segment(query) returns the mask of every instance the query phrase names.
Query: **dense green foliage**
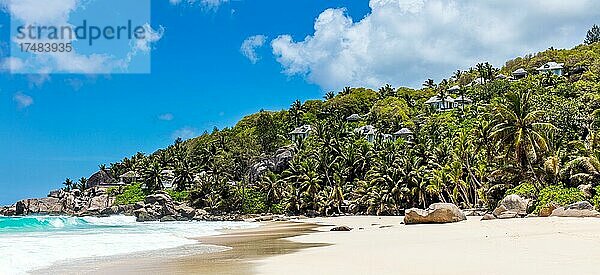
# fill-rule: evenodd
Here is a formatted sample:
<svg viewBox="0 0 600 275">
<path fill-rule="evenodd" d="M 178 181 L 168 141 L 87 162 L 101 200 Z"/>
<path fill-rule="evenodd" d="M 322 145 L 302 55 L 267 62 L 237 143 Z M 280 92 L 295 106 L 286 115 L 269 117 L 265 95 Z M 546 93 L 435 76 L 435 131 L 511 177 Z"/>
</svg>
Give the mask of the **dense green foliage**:
<svg viewBox="0 0 600 275">
<path fill-rule="evenodd" d="M 131 170 L 138 172 L 150 192 L 161 189 L 161 169 L 174 170 L 175 191 L 171 194 L 178 200 L 186 200 L 193 206 L 216 212 L 275 212 L 329 214 L 343 212 L 373 214 L 399 214 L 407 207 L 424 207 L 433 202 L 451 202 L 465 208 L 476 207 L 493 208 L 507 192 L 522 195 L 536 200 L 536 208 L 551 202 L 564 204 L 585 198 L 576 187 L 581 184 L 597 185 L 600 180 L 600 110 L 600 42 L 564 50 L 553 49 L 508 61 L 503 68 L 495 68 L 488 63 L 481 63 L 467 70 L 455 72 L 453 76 L 438 83 L 427 79 L 422 89 L 396 88 L 386 85 L 377 91 L 364 88 L 345 88 L 338 93 L 327 93 L 323 100 L 295 101 L 288 110 L 258 112 L 242 119 L 233 127 L 214 131 L 186 141 L 178 140 L 171 146 L 148 155 L 139 153 L 132 157 L 110 165 L 109 171 L 115 176 Z M 434 111 L 424 102 L 432 96 L 465 96 L 474 100 L 473 104 L 443 112 Z M 391 139 L 380 136 L 372 143 L 353 130 L 362 125 L 374 125 L 380 134 L 391 134 L 406 126 L 414 133 L 412 138 Z M 549 61 L 565 63 L 565 76 L 538 74 L 535 69 Z M 119 203 L 136 202 L 144 193 L 138 184 L 119 195 Z M 294 128 L 305 124 L 312 126 L 309 137 L 293 142 L 289 134 Z M 282 167 L 267 164 L 283 149 L 292 152 L 291 160 Z M 529 71 L 530 75 L 517 81 L 510 81 L 502 77 L 521 67 Z M 358 113 L 364 120 L 350 123 L 344 118 Z M 449 94 L 448 88 L 456 85 L 463 86 L 456 94 Z M 479 78 L 480 84 L 466 85 Z"/>
<path fill-rule="evenodd" d="M 506 195 L 510 195 L 513 194 L 518 195 L 524 198 L 531 199 L 536 199 L 538 194 L 537 190 L 533 184 L 529 183 L 526 182 L 515 187 L 516 188 L 509 189 L 506 193 Z"/>
<path fill-rule="evenodd" d="M 107 191 L 110 193 L 116 192 L 118 193 L 115 198 L 115 205 L 121 205 L 134 204 L 138 202 L 143 201 L 148 192 L 142 189 L 141 184 L 137 183 L 123 187 L 123 189 L 120 193 L 116 188 Z"/>
<path fill-rule="evenodd" d="M 534 212 L 537 213 L 541 210 L 541 208 L 550 204 L 551 203 L 555 203 L 562 206 L 581 201 L 585 199 L 583 192 L 576 188 L 568 188 L 561 186 L 549 186 L 539 191 L 538 198 Z"/>
<path fill-rule="evenodd" d="M 180 202 L 186 202 L 188 199 L 189 195 L 189 191 L 182 191 L 170 190 L 166 190 L 166 191 L 170 196 L 173 200 Z"/>
</svg>

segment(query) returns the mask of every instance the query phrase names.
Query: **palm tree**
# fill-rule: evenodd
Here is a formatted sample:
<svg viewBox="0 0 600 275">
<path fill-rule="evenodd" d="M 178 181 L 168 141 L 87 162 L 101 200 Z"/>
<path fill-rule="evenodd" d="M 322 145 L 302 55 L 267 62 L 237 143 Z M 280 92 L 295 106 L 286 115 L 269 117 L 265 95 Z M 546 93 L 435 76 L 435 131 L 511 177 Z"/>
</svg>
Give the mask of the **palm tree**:
<svg viewBox="0 0 600 275">
<path fill-rule="evenodd" d="M 510 92 L 506 98 L 507 102 L 499 104 L 494 109 L 496 113 L 495 124 L 492 130 L 491 137 L 496 141 L 498 146 L 504 149 L 506 158 L 512 160 L 522 171 L 529 170 L 533 172 L 532 164 L 542 159 L 543 155 L 548 149 L 546 133 L 556 128 L 550 123 L 541 122 L 544 112 L 540 110 L 534 110 L 530 100 L 530 96 L 529 92 L 515 93 Z"/>
<path fill-rule="evenodd" d="M 259 188 L 266 198 L 266 203 L 268 207 L 270 207 L 282 198 L 284 194 L 285 189 L 284 188 L 284 182 L 278 178 L 276 174 L 270 171 L 262 175 L 258 183 Z"/>
<path fill-rule="evenodd" d="M 573 148 L 575 157 L 566 163 L 560 172 L 570 181 L 581 183 L 597 182 L 600 178 L 600 152 L 598 149 L 600 146 L 600 140 L 597 132 L 592 130 L 591 130 L 585 141 L 578 140 L 572 141 L 568 144 Z M 593 115 L 597 115 L 598 111 L 595 111 Z"/>
<path fill-rule="evenodd" d="M 335 93 L 332 91 L 328 92 L 327 92 L 324 97 L 324 98 L 326 101 L 334 98 L 335 97 Z"/>
<path fill-rule="evenodd" d="M 427 79 L 423 84 L 423 86 L 424 88 L 433 89 L 437 86 L 436 85 L 433 79 Z"/>
<path fill-rule="evenodd" d="M 81 191 L 85 191 L 83 190 L 87 189 L 87 183 L 88 179 L 85 177 L 81 177 L 78 181 L 79 182 L 78 189 Z"/>
<path fill-rule="evenodd" d="M 153 161 L 149 166 L 144 169 L 143 178 L 144 183 L 146 184 L 146 188 L 152 191 L 154 191 L 159 190 L 163 188 L 162 183 L 162 176 L 161 174 L 162 170 L 158 163 L 158 162 Z"/>
<path fill-rule="evenodd" d="M 299 100 L 295 100 L 297 101 L 294 101 L 290 108 L 290 114 L 294 122 L 294 127 L 299 126 L 300 121 L 304 112 L 302 108 L 302 104 Z"/>
<path fill-rule="evenodd" d="M 444 85 L 439 85 L 437 91 L 437 96 L 442 102 L 442 106 L 444 106 L 443 108 L 445 108 L 445 104 L 447 98 L 449 94 L 448 95 L 447 87 Z"/>
<path fill-rule="evenodd" d="M 486 62 L 485 61 L 484 68 L 484 79 L 491 81 L 494 77 L 494 71 L 495 71 L 493 67 L 490 63 Z"/>
<path fill-rule="evenodd" d="M 394 91 L 393 87 L 389 84 L 385 84 L 385 86 L 381 87 L 378 91 L 380 99 L 383 99 L 389 96 L 393 96 L 394 95 Z"/>
<path fill-rule="evenodd" d="M 458 70 L 454 72 L 453 77 L 456 82 L 459 82 L 463 74 L 464 73 L 460 70 Z"/>
<path fill-rule="evenodd" d="M 190 187 L 192 183 L 194 178 L 194 174 L 197 169 L 196 162 L 193 161 L 186 157 L 177 160 L 175 164 L 174 174 L 174 178 L 173 180 L 174 186 L 177 191 L 181 191 L 185 190 Z"/>
<path fill-rule="evenodd" d="M 352 91 L 351 87 L 344 87 L 341 93 L 341 95 L 347 95 L 351 93 Z"/>
<path fill-rule="evenodd" d="M 65 187 L 65 191 L 69 191 L 72 190 L 74 183 L 70 178 L 66 178 L 66 180 L 62 183 Z"/>
</svg>

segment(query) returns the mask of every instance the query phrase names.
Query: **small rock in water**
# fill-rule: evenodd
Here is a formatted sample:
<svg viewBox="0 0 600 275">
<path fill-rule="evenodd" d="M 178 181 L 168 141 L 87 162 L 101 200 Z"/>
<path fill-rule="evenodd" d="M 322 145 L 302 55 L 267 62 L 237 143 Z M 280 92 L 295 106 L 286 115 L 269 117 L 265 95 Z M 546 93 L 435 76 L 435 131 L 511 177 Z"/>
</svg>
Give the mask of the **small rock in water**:
<svg viewBox="0 0 600 275">
<path fill-rule="evenodd" d="M 347 226 L 338 226 L 333 228 L 329 231 L 350 231 L 353 229 Z"/>
<path fill-rule="evenodd" d="M 169 222 L 176 221 L 176 220 L 173 216 L 169 215 L 165 215 L 167 216 L 163 216 L 160 220 L 160 222 Z"/>
</svg>

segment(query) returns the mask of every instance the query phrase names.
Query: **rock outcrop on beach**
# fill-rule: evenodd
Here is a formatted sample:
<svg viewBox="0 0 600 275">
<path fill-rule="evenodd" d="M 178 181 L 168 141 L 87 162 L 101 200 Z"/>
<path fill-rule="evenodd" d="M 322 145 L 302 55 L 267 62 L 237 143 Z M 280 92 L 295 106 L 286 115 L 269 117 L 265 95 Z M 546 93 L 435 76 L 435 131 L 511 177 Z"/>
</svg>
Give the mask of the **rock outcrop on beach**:
<svg viewBox="0 0 600 275">
<path fill-rule="evenodd" d="M 531 201 L 523 198 L 518 195 L 513 194 L 505 197 L 494 210 L 491 214 L 486 215 L 482 220 L 489 220 L 493 218 L 496 219 L 504 219 L 524 217 L 527 216 L 527 210 L 529 207 Z"/>
<path fill-rule="evenodd" d="M 105 189 L 93 187 L 82 192 L 79 190 L 66 191 L 62 190 L 55 190 L 50 192 L 46 198 L 34 198 L 21 200 L 9 207 L 4 207 L 0 209 L 0 214 L 7 216 L 19 216 L 36 214 L 47 215 L 63 215 L 86 216 L 106 216 L 116 214 L 127 214 L 131 215 L 133 210 L 132 206 L 113 206 L 114 202 L 114 197 L 107 194 Z"/>
<path fill-rule="evenodd" d="M 594 209 L 594 206 L 590 203 L 586 201 L 580 201 L 563 207 L 559 207 L 553 210 L 550 216 L 559 217 L 600 217 L 600 213 Z"/>
<path fill-rule="evenodd" d="M 166 193 L 161 192 L 156 194 L 146 196 L 145 200 L 142 202 L 135 203 L 133 214 L 135 215 L 138 222 L 153 221 L 186 221 L 194 219 L 203 220 L 209 215 L 205 210 L 198 210 L 175 201 Z"/>
<path fill-rule="evenodd" d="M 549 203 L 549 204 L 541 208 L 538 215 L 540 217 L 549 217 L 555 209 L 559 208 L 559 206 L 555 203 Z"/>
<path fill-rule="evenodd" d="M 456 205 L 449 203 L 435 203 L 430 205 L 428 209 L 422 210 L 424 209 L 413 208 L 406 210 L 404 219 L 404 223 L 408 225 L 409 224 L 437 223 L 449 223 L 462 221 L 467 219 L 464 214 Z"/>
</svg>

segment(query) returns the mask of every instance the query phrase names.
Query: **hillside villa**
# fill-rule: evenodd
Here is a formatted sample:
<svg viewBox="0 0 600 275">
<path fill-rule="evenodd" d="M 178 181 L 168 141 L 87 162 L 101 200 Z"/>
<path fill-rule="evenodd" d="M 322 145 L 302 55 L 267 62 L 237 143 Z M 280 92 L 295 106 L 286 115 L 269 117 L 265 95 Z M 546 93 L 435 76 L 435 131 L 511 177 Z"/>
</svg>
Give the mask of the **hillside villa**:
<svg viewBox="0 0 600 275">
<path fill-rule="evenodd" d="M 362 120 L 362 117 L 358 114 L 353 114 L 349 116 L 345 119 L 349 122 L 353 122 Z"/>
<path fill-rule="evenodd" d="M 312 127 L 309 125 L 304 125 L 294 129 L 294 130 L 289 133 L 291 137 L 292 141 L 302 140 L 308 137 L 311 131 L 312 131 Z"/>
<path fill-rule="evenodd" d="M 355 129 L 354 132 L 361 135 L 365 136 L 366 140 L 371 143 L 375 141 L 375 138 L 378 130 L 372 125 L 366 125 Z"/>
<path fill-rule="evenodd" d="M 562 76 L 563 75 L 564 63 L 549 62 L 536 69 L 538 72 L 543 73 L 547 73 L 549 72 L 553 74 L 558 76 Z"/>
<path fill-rule="evenodd" d="M 526 77 L 528 73 L 527 72 L 524 68 L 520 68 L 512 72 L 512 76 L 514 80 L 522 79 L 522 78 Z"/>
<path fill-rule="evenodd" d="M 393 134 L 394 138 L 397 139 L 401 138 L 405 140 L 410 141 L 413 139 L 413 132 L 409 129 L 405 127 L 406 128 L 403 128 Z"/>
</svg>

